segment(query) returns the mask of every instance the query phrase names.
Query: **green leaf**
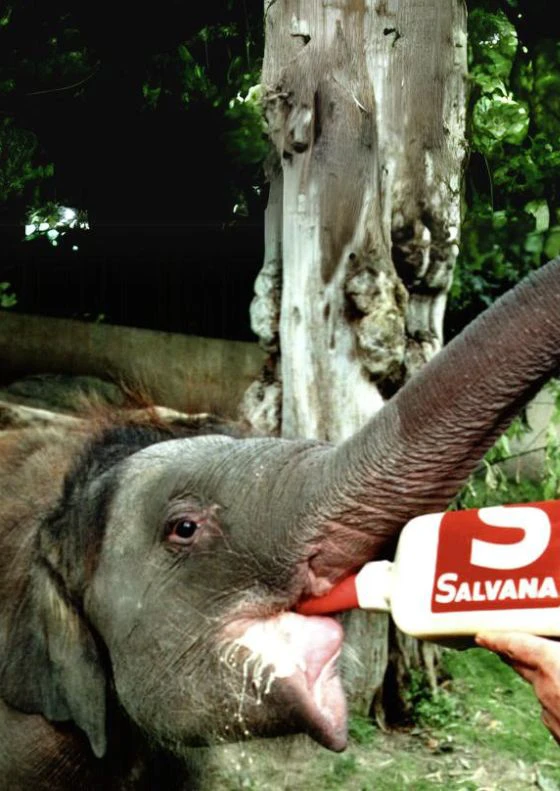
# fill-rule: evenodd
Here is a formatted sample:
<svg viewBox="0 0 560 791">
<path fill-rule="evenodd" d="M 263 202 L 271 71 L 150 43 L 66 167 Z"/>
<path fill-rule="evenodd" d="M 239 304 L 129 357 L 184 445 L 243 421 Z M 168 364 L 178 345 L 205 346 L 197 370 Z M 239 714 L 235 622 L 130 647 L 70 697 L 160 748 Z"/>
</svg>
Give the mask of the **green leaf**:
<svg viewBox="0 0 560 791">
<path fill-rule="evenodd" d="M 535 217 L 535 231 L 538 233 L 548 230 L 550 222 L 550 214 L 548 204 L 546 200 L 540 199 L 542 200 L 534 200 L 530 201 L 525 205 L 524 210 Z"/>
<path fill-rule="evenodd" d="M 474 8 L 469 16 L 469 38 L 473 61 L 485 66 L 487 71 L 505 80 L 509 77 L 518 45 L 518 40 L 516 31 L 503 12 L 491 13 L 479 8 Z"/>
<path fill-rule="evenodd" d="M 534 255 L 535 257 L 535 264 L 538 265 L 544 245 L 544 237 L 542 233 L 533 232 L 526 236 L 524 247 L 525 251 Z"/>
<path fill-rule="evenodd" d="M 194 60 L 191 54 L 186 46 L 182 44 L 178 48 L 178 53 L 181 60 L 186 63 L 190 63 Z"/>
<path fill-rule="evenodd" d="M 0 17 L 0 27 L 4 27 L 8 25 L 10 21 L 12 12 L 12 7 L 8 6 Z"/>
<path fill-rule="evenodd" d="M 560 226 L 556 225 L 551 228 L 544 245 L 544 253 L 547 259 L 551 259 L 560 255 Z"/>
<path fill-rule="evenodd" d="M 480 87 L 483 93 L 493 94 L 495 93 L 507 96 L 508 92 L 506 85 L 502 78 L 493 73 L 487 73 L 483 67 L 476 67 L 471 71 L 470 76 L 472 82 Z"/>
<path fill-rule="evenodd" d="M 505 228 L 508 222 L 508 213 L 504 210 L 492 212 L 492 228 L 497 229 Z"/>
<path fill-rule="evenodd" d="M 490 96 L 486 95 L 481 96 L 474 106 L 472 119 L 473 133 L 472 137 L 475 148 L 482 152 L 491 153 L 497 145 L 504 142 L 516 145 L 521 144 L 527 135 L 529 124 L 529 113 L 525 105 L 509 96 L 494 94 Z"/>
<path fill-rule="evenodd" d="M 6 282 L 0 282 L 0 308 L 5 309 L 15 306 L 17 303 L 17 299 L 15 295 L 9 291 L 10 287 L 10 283 Z"/>
<path fill-rule="evenodd" d="M 145 100 L 145 104 L 146 108 L 152 110 L 156 109 L 161 93 L 161 85 L 151 85 L 147 82 L 142 85 L 142 94 Z"/>
<path fill-rule="evenodd" d="M 5 80 L 0 80 L 0 93 L 5 94 L 9 93 L 13 91 L 15 87 L 15 80 L 11 79 L 7 79 Z"/>
</svg>

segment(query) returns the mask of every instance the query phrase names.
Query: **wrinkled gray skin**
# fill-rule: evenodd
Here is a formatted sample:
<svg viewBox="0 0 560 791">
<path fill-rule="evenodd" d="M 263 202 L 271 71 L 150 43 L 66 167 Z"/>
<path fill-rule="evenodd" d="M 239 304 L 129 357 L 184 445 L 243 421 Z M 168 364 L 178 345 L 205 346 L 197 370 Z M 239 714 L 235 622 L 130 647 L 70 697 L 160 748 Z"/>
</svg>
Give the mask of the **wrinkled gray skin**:
<svg viewBox="0 0 560 791">
<path fill-rule="evenodd" d="M 179 764 L 186 746 L 257 736 L 305 731 L 331 750 L 344 749 L 346 738 L 345 706 L 335 666 L 341 640 L 340 626 L 331 618 L 305 617 L 289 612 L 302 595 L 327 591 L 338 578 L 371 559 L 390 554 L 402 525 L 415 515 L 443 509 L 514 414 L 557 368 L 560 356 L 560 260 L 556 260 L 525 281 L 476 321 L 385 406 L 360 433 L 339 447 L 313 442 L 214 436 L 168 439 L 162 432 L 138 429 L 132 439 L 119 432 L 52 431 L 5 432 L 0 441 L 0 775 L 6 789 L 70 789 L 78 781 L 82 788 L 180 788 Z"/>
</svg>

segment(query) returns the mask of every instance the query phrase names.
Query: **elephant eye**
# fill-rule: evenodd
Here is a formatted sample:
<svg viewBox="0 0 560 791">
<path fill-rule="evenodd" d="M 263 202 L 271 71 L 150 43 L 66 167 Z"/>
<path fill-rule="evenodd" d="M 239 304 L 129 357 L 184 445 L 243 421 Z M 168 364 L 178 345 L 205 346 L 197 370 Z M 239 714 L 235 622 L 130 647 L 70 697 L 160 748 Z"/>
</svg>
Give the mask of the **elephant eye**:
<svg viewBox="0 0 560 791">
<path fill-rule="evenodd" d="M 199 524 L 195 521 L 191 519 L 186 518 L 174 521 L 170 526 L 170 530 L 168 534 L 168 541 L 177 546 L 188 546 L 193 543 L 194 536 L 199 528 Z"/>
</svg>

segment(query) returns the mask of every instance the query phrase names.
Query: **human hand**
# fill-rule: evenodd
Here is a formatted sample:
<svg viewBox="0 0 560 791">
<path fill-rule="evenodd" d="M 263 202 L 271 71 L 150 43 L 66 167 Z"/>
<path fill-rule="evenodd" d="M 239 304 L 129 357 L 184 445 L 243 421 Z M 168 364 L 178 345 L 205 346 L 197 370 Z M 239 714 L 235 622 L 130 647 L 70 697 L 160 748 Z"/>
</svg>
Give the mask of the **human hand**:
<svg viewBox="0 0 560 791">
<path fill-rule="evenodd" d="M 542 721 L 560 745 L 560 644 L 549 639 L 519 632 L 485 632 L 476 635 L 476 642 L 479 646 L 494 651 L 524 679 L 532 684 L 536 695 L 542 707 Z"/>
</svg>

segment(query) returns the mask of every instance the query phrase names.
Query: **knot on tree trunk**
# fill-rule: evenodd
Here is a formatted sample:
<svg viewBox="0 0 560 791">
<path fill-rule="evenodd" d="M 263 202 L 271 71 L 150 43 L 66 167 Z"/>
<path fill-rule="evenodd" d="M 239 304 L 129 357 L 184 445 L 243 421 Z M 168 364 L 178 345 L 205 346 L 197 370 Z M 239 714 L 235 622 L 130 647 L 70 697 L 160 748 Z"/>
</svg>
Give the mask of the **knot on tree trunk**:
<svg viewBox="0 0 560 791">
<path fill-rule="evenodd" d="M 406 345 L 404 316 L 407 299 L 407 293 L 390 263 L 381 258 L 361 264 L 356 256 L 352 254 L 348 276 L 345 283 L 345 291 L 348 307 L 348 316 L 354 331 L 357 350 L 361 363 L 386 398 L 397 390 L 403 381 L 403 365 Z"/>
<path fill-rule="evenodd" d="M 451 285 L 453 270 L 458 251 L 458 229 L 453 223 L 447 211 L 416 207 L 409 214 L 410 220 L 400 211 L 394 211 L 392 226 L 392 256 L 396 272 L 408 294 L 408 301 L 406 313 L 406 348 L 404 363 L 407 380 L 412 376 L 439 351 L 443 344 L 443 318 L 447 293 Z M 434 196 L 434 205 L 439 202 Z"/>
</svg>

